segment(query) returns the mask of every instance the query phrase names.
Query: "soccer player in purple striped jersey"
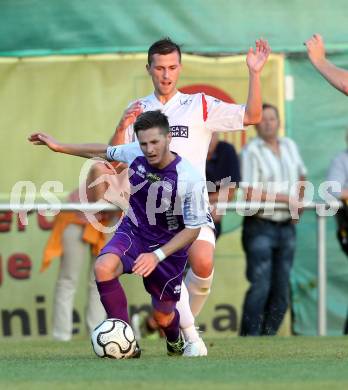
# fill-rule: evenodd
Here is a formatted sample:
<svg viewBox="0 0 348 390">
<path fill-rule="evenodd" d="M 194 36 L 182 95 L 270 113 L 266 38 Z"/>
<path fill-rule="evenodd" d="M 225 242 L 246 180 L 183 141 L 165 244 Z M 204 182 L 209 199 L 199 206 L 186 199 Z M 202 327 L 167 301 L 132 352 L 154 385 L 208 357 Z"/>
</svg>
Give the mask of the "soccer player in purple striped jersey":
<svg viewBox="0 0 348 390">
<path fill-rule="evenodd" d="M 155 319 L 166 335 L 168 355 L 183 355 L 185 347 L 179 328 L 180 316 L 176 308 L 176 304 L 180 297 L 182 279 L 188 256 L 187 250 L 192 242 L 198 237 L 201 227 L 208 223 L 206 205 L 204 197 L 205 180 L 188 162 L 169 150 L 171 135 L 167 116 L 159 111 L 148 111 L 139 115 L 133 127 L 139 142 L 117 146 L 94 144 L 61 144 L 45 133 L 33 133 L 28 140 L 36 145 L 45 145 L 56 152 L 90 158 L 97 157 L 127 163 L 129 167 L 129 178 L 131 186 L 131 193 L 128 210 L 114 236 L 102 250 L 95 265 L 95 273 L 100 297 L 109 318 L 119 318 L 129 323 L 126 297 L 118 277 L 125 273 L 134 273 L 143 277 L 144 286 L 151 296 Z M 139 347 L 135 352 L 135 357 L 141 356 Z"/>
</svg>

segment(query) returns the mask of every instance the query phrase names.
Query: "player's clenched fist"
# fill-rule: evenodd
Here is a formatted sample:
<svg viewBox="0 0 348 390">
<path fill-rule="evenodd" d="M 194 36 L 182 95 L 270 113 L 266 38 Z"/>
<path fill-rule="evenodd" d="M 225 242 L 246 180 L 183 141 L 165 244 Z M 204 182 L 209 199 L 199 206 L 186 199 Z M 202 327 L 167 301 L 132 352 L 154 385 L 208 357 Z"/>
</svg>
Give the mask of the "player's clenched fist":
<svg viewBox="0 0 348 390">
<path fill-rule="evenodd" d="M 146 253 L 140 254 L 136 260 L 135 259 L 135 264 L 132 270 L 135 274 L 145 277 L 149 276 L 153 271 L 156 267 L 158 265 L 159 261 L 158 257 L 152 252 L 150 253 Z"/>
<path fill-rule="evenodd" d="M 323 39 L 319 34 L 315 34 L 309 39 L 305 42 L 305 43 L 310 61 L 314 64 L 315 64 L 325 59 L 325 48 Z"/>
<path fill-rule="evenodd" d="M 125 130 L 126 128 L 134 123 L 136 119 L 142 112 L 142 108 L 141 103 L 140 101 L 136 101 L 125 110 L 123 114 L 117 127 L 117 129 L 121 130 Z"/>
<path fill-rule="evenodd" d="M 53 151 L 59 151 L 59 145 L 61 144 L 52 137 L 44 133 L 38 132 L 31 134 L 28 138 L 28 139 L 32 144 L 37 145 L 45 145 L 51 149 Z"/>
</svg>

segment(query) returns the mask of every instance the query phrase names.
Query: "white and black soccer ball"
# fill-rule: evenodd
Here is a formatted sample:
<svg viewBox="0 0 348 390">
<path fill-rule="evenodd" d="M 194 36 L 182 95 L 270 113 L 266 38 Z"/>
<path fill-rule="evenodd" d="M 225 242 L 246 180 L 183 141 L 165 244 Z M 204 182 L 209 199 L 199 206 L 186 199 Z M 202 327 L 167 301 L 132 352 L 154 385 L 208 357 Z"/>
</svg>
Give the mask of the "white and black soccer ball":
<svg viewBox="0 0 348 390">
<path fill-rule="evenodd" d="M 95 328 L 92 334 L 91 340 L 94 351 L 96 355 L 103 358 L 105 357 L 117 359 L 122 359 L 129 358 L 133 354 L 136 347 L 136 340 L 131 326 L 122 320 L 114 318 L 110 318 L 105 320 Z"/>
</svg>

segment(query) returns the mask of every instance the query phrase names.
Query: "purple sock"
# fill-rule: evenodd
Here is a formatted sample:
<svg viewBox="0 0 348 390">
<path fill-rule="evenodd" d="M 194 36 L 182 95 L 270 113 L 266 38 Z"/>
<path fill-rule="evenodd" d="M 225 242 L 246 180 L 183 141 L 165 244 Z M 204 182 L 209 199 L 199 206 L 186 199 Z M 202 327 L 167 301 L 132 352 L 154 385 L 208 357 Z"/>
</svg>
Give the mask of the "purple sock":
<svg viewBox="0 0 348 390">
<path fill-rule="evenodd" d="M 179 313 L 175 308 L 174 311 L 174 317 L 172 321 L 167 328 L 162 328 L 165 334 L 168 341 L 173 342 L 177 341 L 179 337 L 179 331 L 180 333 L 179 325 L 180 317 Z"/>
<path fill-rule="evenodd" d="M 127 308 L 127 299 L 124 291 L 117 277 L 116 278 L 108 281 L 96 282 L 100 297 L 100 299 L 104 307 L 107 314 L 107 318 L 117 318 L 129 323 L 129 318 Z"/>
</svg>

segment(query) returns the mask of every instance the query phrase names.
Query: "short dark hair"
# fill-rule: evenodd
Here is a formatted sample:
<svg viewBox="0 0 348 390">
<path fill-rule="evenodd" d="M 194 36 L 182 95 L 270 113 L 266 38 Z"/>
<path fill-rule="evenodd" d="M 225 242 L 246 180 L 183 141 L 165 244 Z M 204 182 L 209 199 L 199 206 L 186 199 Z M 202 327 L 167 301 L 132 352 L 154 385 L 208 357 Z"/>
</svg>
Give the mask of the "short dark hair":
<svg viewBox="0 0 348 390">
<path fill-rule="evenodd" d="M 262 108 L 262 110 L 269 109 L 273 109 L 275 112 L 278 120 L 280 119 L 279 115 L 279 111 L 277 107 L 274 105 L 267 103 L 263 103 Z"/>
<path fill-rule="evenodd" d="M 165 135 L 170 132 L 168 119 L 166 115 L 159 110 L 154 111 L 148 111 L 144 112 L 138 116 L 134 124 L 134 131 L 138 136 L 138 132 L 141 131 L 147 130 L 151 128 L 158 127 L 161 131 L 161 133 Z"/>
<path fill-rule="evenodd" d="M 148 50 L 148 64 L 150 67 L 152 60 L 152 56 L 155 54 L 159 54 L 164 55 L 172 53 L 176 51 L 178 52 L 179 58 L 179 62 L 181 62 L 181 50 L 179 45 L 172 41 L 169 37 L 166 37 L 153 43 Z"/>
</svg>

